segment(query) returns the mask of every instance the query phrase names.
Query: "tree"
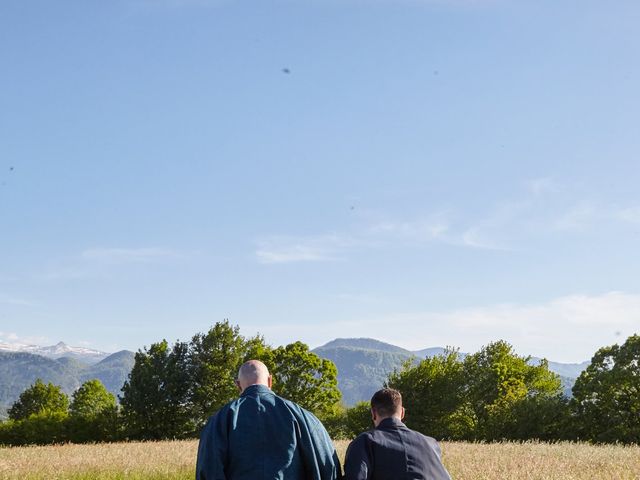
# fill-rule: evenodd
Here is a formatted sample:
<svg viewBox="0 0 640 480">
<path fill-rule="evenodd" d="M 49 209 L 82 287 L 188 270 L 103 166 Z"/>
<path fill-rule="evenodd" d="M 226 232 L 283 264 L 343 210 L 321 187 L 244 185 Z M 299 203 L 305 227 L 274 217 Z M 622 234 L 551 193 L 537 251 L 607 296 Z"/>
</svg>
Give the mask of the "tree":
<svg viewBox="0 0 640 480">
<path fill-rule="evenodd" d="M 35 383 L 21 393 L 20 397 L 11 407 L 8 412 L 9 418 L 13 420 L 23 420 L 28 418 L 33 415 L 57 415 L 59 414 L 66 415 L 69 403 L 67 395 L 62 391 L 61 387 L 53 385 L 52 383 L 45 384 L 38 378 Z"/>
<path fill-rule="evenodd" d="M 640 335 L 633 335 L 626 340 L 624 344 L 604 347 L 598 350 L 591 360 L 591 364 L 582 373 L 574 385 L 572 405 L 575 415 L 577 433 L 583 439 L 601 442 L 609 442 L 640 443 Z"/>
<path fill-rule="evenodd" d="M 374 427 L 370 403 L 364 401 L 356 403 L 353 407 L 348 408 L 345 413 L 345 418 L 344 422 L 345 426 L 346 438 L 353 439 L 361 433 L 371 429 Z"/>
<path fill-rule="evenodd" d="M 80 443 L 85 442 L 113 441 L 117 439 L 119 431 L 118 410 L 115 396 L 109 392 L 99 380 L 89 380 L 82 384 L 80 388 L 74 392 L 69 410 L 70 414 L 67 424 L 69 437 L 71 441 Z"/>
<path fill-rule="evenodd" d="M 408 360 L 400 371 L 396 371 L 389 375 L 386 386 L 399 390 L 403 396 L 403 403 L 406 409 L 406 423 L 412 428 L 439 439 L 463 439 L 469 437 L 474 428 L 474 418 L 464 397 L 465 385 L 464 365 L 460 360 L 457 350 L 450 349 L 440 355 L 425 359 L 416 365 L 413 360 Z"/>
<path fill-rule="evenodd" d="M 247 351 L 247 344 L 239 332 L 239 327 L 230 325 L 227 319 L 222 322 L 218 322 L 205 334 L 199 333 L 193 337 L 190 346 L 190 361 L 192 368 L 192 386 L 193 390 L 192 401 L 196 420 L 198 425 L 203 425 L 209 416 L 214 413 L 238 394 L 238 390 L 234 381 L 238 370 L 245 358 Z M 256 351 L 260 349 L 259 340 L 251 344 Z"/>
<path fill-rule="evenodd" d="M 266 363 L 270 367 L 274 379 L 273 384 L 273 391 L 283 397 L 293 401 L 305 408 L 320 416 L 331 414 L 342 397 L 337 385 L 337 369 L 334 363 L 311 352 L 306 344 L 298 342 L 276 348 Z"/>
<path fill-rule="evenodd" d="M 107 390 L 100 380 L 94 379 L 89 380 L 82 384 L 80 388 L 73 393 L 72 397 L 72 401 L 69 408 L 70 415 L 74 417 L 94 418 L 100 415 L 107 410 L 116 408 L 116 399 L 114 395 Z"/>
<path fill-rule="evenodd" d="M 183 438 L 191 435 L 195 430 L 191 400 L 192 393 L 190 377 L 189 348 L 187 344 L 178 341 L 170 351 L 167 340 L 150 345 L 149 349 L 140 350 L 136 353 L 134 366 L 122 390 L 121 402 L 128 435 L 134 438 L 148 439 Z"/>
<path fill-rule="evenodd" d="M 531 357 L 521 357 L 515 354 L 511 345 L 503 341 L 498 341 L 485 346 L 477 353 L 467 356 L 464 361 L 465 397 L 470 404 L 476 426 L 475 439 L 498 440 L 504 438 L 511 438 L 511 434 L 521 420 L 517 414 L 519 410 L 515 408 L 519 403 L 533 398 L 537 399 L 557 397 L 561 394 L 561 384 L 559 376 L 549 370 L 547 361 L 543 360 L 537 365 L 530 365 Z"/>
</svg>

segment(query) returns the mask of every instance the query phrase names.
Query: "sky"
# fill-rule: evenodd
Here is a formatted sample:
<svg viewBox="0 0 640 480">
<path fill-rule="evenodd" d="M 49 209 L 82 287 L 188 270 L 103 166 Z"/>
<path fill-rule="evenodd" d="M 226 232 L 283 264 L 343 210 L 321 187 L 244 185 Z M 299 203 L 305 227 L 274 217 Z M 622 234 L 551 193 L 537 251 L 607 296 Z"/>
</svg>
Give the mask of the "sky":
<svg viewBox="0 0 640 480">
<path fill-rule="evenodd" d="M 517 352 L 567 362 L 587 361 L 598 349 L 640 332 L 640 160 L 640 34 L 640 5 L 637 1 L 367 0 L 228 1 L 222 0 L 34 1 L 4 0 L 0 10 L 0 342 L 42 344 L 64 343 L 107 351 L 135 350 L 160 340 L 185 340 L 226 318 L 248 337 L 260 332 L 273 346 L 300 340 L 314 347 L 337 337 L 372 337 L 411 349 L 450 345 L 470 353 L 499 338 L 510 342 Z"/>
</svg>

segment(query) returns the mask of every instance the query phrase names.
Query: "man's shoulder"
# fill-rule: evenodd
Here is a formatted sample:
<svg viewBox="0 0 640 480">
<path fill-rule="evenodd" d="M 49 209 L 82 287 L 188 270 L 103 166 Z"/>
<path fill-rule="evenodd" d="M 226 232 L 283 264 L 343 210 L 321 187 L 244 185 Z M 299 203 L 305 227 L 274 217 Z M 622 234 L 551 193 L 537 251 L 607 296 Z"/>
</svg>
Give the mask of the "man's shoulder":
<svg viewBox="0 0 640 480">
<path fill-rule="evenodd" d="M 355 444 L 366 443 L 374 440 L 376 436 L 383 435 L 381 431 L 374 428 L 361 433 L 352 440 L 351 444 Z"/>
<path fill-rule="evenodd" d="M 438 442 L 434 438 L 424 434 L 420 432 L 407 427 L 406 426 L 404 430 L 405 434 L 406 434 L 418 439 L 421 439 L 428 443 L 436 443 Z"/>
<path fill-rule="evenodd" d="M 308 422 L 313 424 L 321 422 L 313 413 L 299 405 L 299 404 L 295 402 L 276 395 L 276 398 L 285 406 L 297 417 L 302 419 L 303 418 Z"/>
</svg>

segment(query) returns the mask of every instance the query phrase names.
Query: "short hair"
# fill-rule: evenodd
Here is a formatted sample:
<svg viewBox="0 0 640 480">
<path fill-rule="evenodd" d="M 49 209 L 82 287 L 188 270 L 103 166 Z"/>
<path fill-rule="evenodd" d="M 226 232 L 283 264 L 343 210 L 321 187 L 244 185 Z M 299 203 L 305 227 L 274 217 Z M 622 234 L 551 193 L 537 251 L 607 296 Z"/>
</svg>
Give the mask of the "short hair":
<svg viewBox="0 0 640 480">
<path fill-rule="evenodd" d="M 376 392 L 371 399 L 371 408 L 375 410 L 378 415 L 385 417 L 392 416 L 400 412 L 402 405 L 402 398 L 401 393 L 397 390 L 389 388 L 385 388 Z"/>
</svg>

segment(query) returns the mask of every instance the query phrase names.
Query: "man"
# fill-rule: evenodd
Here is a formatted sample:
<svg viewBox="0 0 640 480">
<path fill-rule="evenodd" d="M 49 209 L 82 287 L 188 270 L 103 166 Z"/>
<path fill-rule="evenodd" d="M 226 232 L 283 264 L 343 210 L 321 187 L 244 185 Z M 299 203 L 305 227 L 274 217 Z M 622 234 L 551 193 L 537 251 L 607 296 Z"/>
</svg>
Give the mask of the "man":
<svg viewBox="0 0 640 480">
<path fill-rule="evenodd" d="M 196 468 L 196 480 L 335 480 L 341 477 L 340 465 L 333 445 L 324 427 L 316 417 L 293 402 L 280 398 L 271 391 L 272 379 L 265 364 L 256 360 L 250 360 L 241 366 L 236 383 L 241 393 L 240 397 L 221 408 L 207 423 L 201 435 Z"/>
<path fill-rule="evenodd" d="M 392 389 L 384 389 L 375 393 L 371 400 L 371 410 L 375 429 L 365 432 L 352 441 L 347 450 L 345 462 L 345 480 L 452 480 L 441 461 L 441 451 L 436 441 L 406 427 L 402 421 L 405 413 L 400 392 Z"/>
</svg>

